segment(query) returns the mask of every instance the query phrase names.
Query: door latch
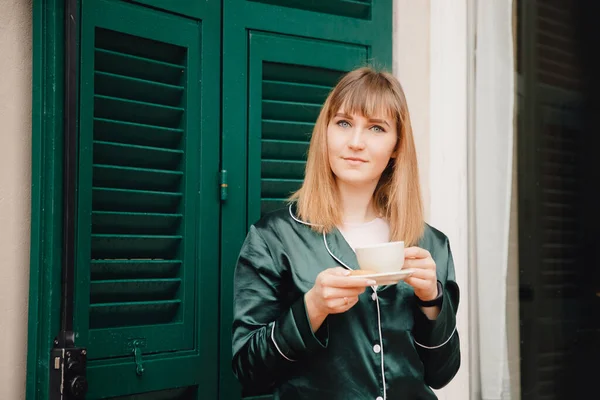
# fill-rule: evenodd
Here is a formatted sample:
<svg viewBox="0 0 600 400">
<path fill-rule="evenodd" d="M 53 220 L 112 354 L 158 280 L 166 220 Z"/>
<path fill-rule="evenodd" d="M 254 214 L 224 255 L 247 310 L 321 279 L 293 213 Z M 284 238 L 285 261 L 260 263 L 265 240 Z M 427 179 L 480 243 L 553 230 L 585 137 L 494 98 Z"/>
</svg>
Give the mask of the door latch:
<svg viewBox="0 0 600 400">
<path fill-rule="evenodd" d="M 136 374 L 141 377 L 144 372 L 144 369 L 142 361 L 142 354 L 141 349 L 144 345 L 143 341 L 139 340 L 134 340 L 132 344 L 133 345 L 133 349 L 132 351 L 134 356 L 134 360 L 136 365 Z"/>
</svg>

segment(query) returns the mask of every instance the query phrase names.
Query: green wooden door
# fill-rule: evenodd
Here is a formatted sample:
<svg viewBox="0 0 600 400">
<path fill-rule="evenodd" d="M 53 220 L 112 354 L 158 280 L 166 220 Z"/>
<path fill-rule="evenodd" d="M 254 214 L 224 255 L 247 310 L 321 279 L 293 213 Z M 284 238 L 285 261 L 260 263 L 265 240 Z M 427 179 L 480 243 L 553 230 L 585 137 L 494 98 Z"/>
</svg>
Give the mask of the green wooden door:
<svg viewBox="0 0 600 400">
<path fill-rule="evenodd" d="M 168 398 L 188 397 L 201 386 L 204 398 L 217 398 L 216 384 L 218 305 L 218 224 L 219 206 L 216 180 L 219 165 L 218 100 L 219 59 L 218 55 L 219 5 L 205 9 L 206 17 L 216 19 L 211 24 L 124 2 L 95 0 L 81 2 L 80 134 L 79 155 L 75 320 L 76 344 L 88 348 L 89 399 L 135 394 L 177 387 L 193 387 L 169 393 Z"/>
<path fill-rule="evenodd" d="M 269 210 L 282 206 L 285 198 L 301 184 L 310 133 L 325 96 L 344 72 L 369 63 L 380 67 L 391 68 L 392 0 L 189 0 L 80 0 L 80 66 L 75 317 L 76 345 L 88 348 L 89 399 L 240 399 L 241 391 L 231 371 L 232 278 L 237 256 L 249 225 Z M 48 348 L 56 332 L 57 313 L 45 313 L 44 299 L 57 306 L 60 280 L 57 254 L 40 247 L 32 247 L 32 270 L 32 321 L 41 316 L 40 329 L 31 331 L 28 367 L 37 375 L 28 380 L 28 395 L 47 399 Z M 59 225 L 39 221 L 53 221 L 53 199 L 60 199 L 60 183 L 40 186 L 46 205 L 33 213 L 43 243 L 58 243 Z M 46 73 L 41 80 L 49 98 L 33 105 L 38 116 L 59 102 L 62 74 Z M 60 35 L 63 20 L 35 2 L 37 38 L 43 38 L 47 28 Z M 63 49 L 46 39 L 35 54 L 58 65 Z M 60 154 L 49 144 L 41 159 L 52 163 L 52 177 L 60 176 Z M 50 132 L 45 143 L 61 142 L 60 129 L 51 117 L 40 132 Z M 219 169 L 227 170 L 228 196 L 223 203 L 219 197 Z M 37 266 L 48 266 L 52 271 L 42 274 Z M 39 71 L 47 67 L 43 62 L 34 67 Z M 48 179 L 37 174 L 33 181 Z"/>
<path fill-rule="evenodd" d="M 229 195 L 222 208 L 221 329 L 221 360 L 220 399 L 239 399 L 240 389 L 230 370 L 231 348 L 230 344 L 233 271 L 239 249 L 249 226 L 266 212 L 283 206 L 290 193 L 299 187 L 304 176 L 305 159 L 311 132 L 323 102 L 331 89 L 344 72 L 369 64 L 379 67 L 391 68 L 392 0 L 329 1 L 239 0 L 224 0 L 223 57 L 222 164 L 228 175 Z"/>
</svg>

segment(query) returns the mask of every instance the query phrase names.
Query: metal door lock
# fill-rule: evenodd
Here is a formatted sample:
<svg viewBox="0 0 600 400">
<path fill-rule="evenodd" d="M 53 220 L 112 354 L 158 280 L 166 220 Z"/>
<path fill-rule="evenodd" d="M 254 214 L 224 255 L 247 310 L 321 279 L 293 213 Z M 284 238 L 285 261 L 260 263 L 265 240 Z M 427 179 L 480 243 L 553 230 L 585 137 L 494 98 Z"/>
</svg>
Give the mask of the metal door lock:
<svg viewBox="0 0 600 400">
<path fill-rule="evenodd" d="M 87 363 L 87 352 L 85 348 L 68 347 L 66 348 L 54 347 L 51 353 L 50 386 L 50 400 L 77 400 L 84 399 L 88 389 L 88 385 L 86 377 Z"/>
</svg>

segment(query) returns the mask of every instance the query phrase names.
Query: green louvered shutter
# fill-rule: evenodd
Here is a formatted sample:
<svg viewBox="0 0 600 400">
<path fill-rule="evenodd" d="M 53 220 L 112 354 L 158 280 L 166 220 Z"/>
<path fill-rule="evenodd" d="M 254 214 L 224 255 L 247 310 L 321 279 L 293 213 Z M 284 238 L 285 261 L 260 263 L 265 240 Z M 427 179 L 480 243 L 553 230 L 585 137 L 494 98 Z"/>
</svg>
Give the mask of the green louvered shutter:
<svg viewBox="0 0 600 400">
<path fill-rule="evenodd" d="M 259 102 L 262 110 L 259 121 L 256 114 L 251 115 L 251 126 L 256 129 L 256 135 L 252 135 L 251 147 L 260 154 L 261 162 L 251 164 L 254 178 L 249 181 L 252 185 L 250 200 L 254 202 L 260 198 L 260 206 L 254 203 L 251 208 L 263 214 L 283 206 L 285 199 L 300 186 L 304 175 L 305 162 L 310 136 L 321 105 L 334 84 L 339 78 L 340 72 L 332 70 L 259 60 L 253 65 L 262 70 L 262 78 L 257 83 L 262 91 L 251 92 L 251 101 Z M 261 42 L 261 38 L 252 37 L 253 43 Z M 268 45 L 268 38 L 262 38 L 263 45 Z M 305 74 L 309 69 L 311 74 Z M 256 185 L 260 180 L 260 186 Z"/>
<path fill-rule="evenodd" d="M 262 33 L 252 33 L 250 37 L 249 98 L 249 120 L 248 133 L 249 137 L 248 158 L 248 222 L 252 223 L 267 212 L 283 207 L 288 196 L 300 186 L 303 178 L 310 135 L 325 98 L 344 72 L 366 63 L 367 52 L 364 48 L 311 41 L 295 38 L 284 38 Z M 314 57 L 315 53 L 327 56 Z"/>
<path fill-rule="evenodd" d="M 239 249 L 248 227 L 267 212 L 283 207 L 286 197 L 300 186 L 304 175 L 305 161 L 311 132 L 323 102 L 331 89 L 345 72 L 368 64 L 391 69 L 392 40 L 392 0 L 331 0 L 327 1 L 305 0 L 223 0 L 223 120 L 222 165 L 227 171 L 229 195 L 222 208 L 221 337 L 220 359 L 225 360 L 221 367 L 221 399 L 239 398 L 239 388 L 236 384 L 227 361 L 231 359 L 230 331 L 233 270 L 237 255 L 230 248 Z"/>
<path fill-rule="evenodd" d="M 209 24 L 128 3 L 103 0 L 82 2 L 80 120 L 76 316 L 77 344 L 88 349 L 89 399 L 128 395 L 177 387 L 193 387 L 156 395 L 162 398 L 190 398 L 199 384 L 207 398 L 216 397 L 216 363 L 218 284 L 218 238 L 214 233 L 218 223 L 218 203 L 216 181 L 218 174 L 218 100 L 219 60 L 210 59 L 218 50 L 218 23 Z M 218 22 L 218 7 L 213 16 Z"/>
</svg>

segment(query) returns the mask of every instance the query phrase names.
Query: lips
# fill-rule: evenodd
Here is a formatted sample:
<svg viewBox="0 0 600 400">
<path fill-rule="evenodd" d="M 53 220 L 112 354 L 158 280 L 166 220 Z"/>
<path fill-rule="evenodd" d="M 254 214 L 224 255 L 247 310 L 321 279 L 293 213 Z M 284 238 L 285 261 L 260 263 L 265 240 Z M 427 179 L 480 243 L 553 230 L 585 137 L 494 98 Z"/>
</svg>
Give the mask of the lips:
<svg viewBox="0 0 600 400">
<path fill-rule="evenodd" d="M 343 157 L 344 160 L 352 162 L 367 162 L 367 161 L 361 158 L 355 157 Z"/>
</svg>

